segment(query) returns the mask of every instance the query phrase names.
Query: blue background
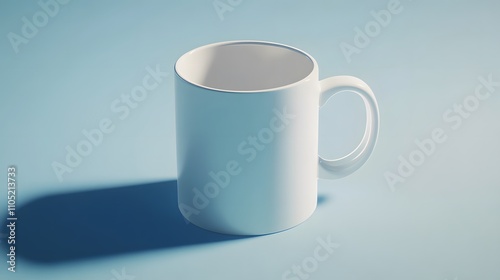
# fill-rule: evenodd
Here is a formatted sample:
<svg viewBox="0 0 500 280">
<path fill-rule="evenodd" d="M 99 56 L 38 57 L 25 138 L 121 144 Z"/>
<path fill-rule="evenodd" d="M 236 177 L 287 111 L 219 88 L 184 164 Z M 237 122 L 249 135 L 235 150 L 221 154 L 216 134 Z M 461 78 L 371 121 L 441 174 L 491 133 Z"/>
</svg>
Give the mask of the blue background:
<svg viewBox="0 0 500 280">
<path fill-rule="evenodd" d="M 69 1 L 16 52 L 8 38 L 10 32 L 22 35 L 23 16 L 32 21 L 33 15 L 43 8 L 34 1 L 4 1 L 0 2 L 1 65 L 0 118 L 0 164 L 5 190 L 0 192 L 0 207 L 4 226 L 7 203 L 7 166 L 14 164 L 18 169 L 17 215 L 18 260 L 16 273 L 8 273 L 5 248 L 7 228 L 0 229 L 2 249 L 0 279 L 120 279 L 115 275 L 124 273 L 137 279 L 282 279 L 283 273 L 312 256 L 320 238 L 330 238 L 340 246 L 308 275 L 309 279 L 498 279 L 500 275 L 500 179 L 498 173 L 500 153 L 500 86 L 454 130 L 442 115 L 473 94 L 480 76 L 499 81 L 500 1 L 400 1 L 402 10 L 348 61 L 340 47 L 342 42 L 354 45 L 355 27 L 363 29 L 373 18 L 370 12 L 385 9 L 390 1 L 271 1 L 250 0 L 222 2 L 234 6 L 220 17 L 211 1 Z M 364 167 L 349 177 L 333 181 L 319 180 L 319 208 L 308 221 L 288 231 L 262 237 L 240 238 L 209 233 L 185 223 L 175 205 L 175 180 L 176 174 L 173 66 L 179 56 L 196 47 L 214 42 L 240 39 L 272 41 L 292 45 L 308 52 L 318 61 L 321 78 L 345 74 L 359 77 L 370 85 L 377 96 L 381 113 L 380 137 L 374 153 Z M 320 153 L 328 157 L 338 157 L 352 150 L 362 136 L 364 119 L 363 104 L 355 95 L 343 94 L 330 100 L 320 113 Z M 84 137 L 81 131 L 97 128 L 103 118 L 111 119 L 116 128 L 71 172 L 64 174 L 62 183 L 51 168 L 54 161 L 64 163 L 67 145 L 74 148 Z M 397 174 L 400 156 L 407 158 L 417 148 L 414 140 L 428 138 L 435 128 L 442 128 L 448 137 L 406 180 L 391 187 L 384 175 L 387 171 Z M 170 73 L 123 121 L 109 108 L 112 102 L 141 83 L 150 66 Z"/>
</svg>

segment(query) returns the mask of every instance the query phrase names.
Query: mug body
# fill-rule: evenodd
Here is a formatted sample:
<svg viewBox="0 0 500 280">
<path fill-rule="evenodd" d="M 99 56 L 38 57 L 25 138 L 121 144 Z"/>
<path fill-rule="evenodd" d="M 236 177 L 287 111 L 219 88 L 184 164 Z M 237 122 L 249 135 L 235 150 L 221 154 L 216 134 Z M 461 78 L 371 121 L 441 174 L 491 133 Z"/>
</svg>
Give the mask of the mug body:
<svg viewBox="0 0 500 280">
<path fill-rule="evenodd" d="M 186 219 L 196 225 L 212 231 L 229 234 L 256 235 L 271 233 L 291 228 L 306 220 L 315 210 L 317 198 L 319 93 L 318 70 L 317 63 L 307 53 L 285 45 L 256 41 L 236 41 L 219 43 L 201 47 L 185 54 L 176 62 L 175 92 L 178 183 L 178 197 L 179 209 Z"/>
</svg>

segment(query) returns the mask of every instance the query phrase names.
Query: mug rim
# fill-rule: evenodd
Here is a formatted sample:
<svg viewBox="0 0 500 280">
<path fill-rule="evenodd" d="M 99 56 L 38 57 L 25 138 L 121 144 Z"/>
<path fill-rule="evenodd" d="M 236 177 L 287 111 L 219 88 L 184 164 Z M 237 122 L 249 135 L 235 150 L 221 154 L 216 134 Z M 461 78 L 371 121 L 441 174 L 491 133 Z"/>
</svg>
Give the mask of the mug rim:
<svg viewBox="0 0 500 280">
<path fill-rule="evenodd" d="M 229 93 L 261 93 L 277 91 L 284 90 L 294 87 L 301 83 L 310 79 L 314 74 L 318 68 L 316 60 L 312 56 L 306 52 L 300 49 L 285 44 L 267 41 L 257 40 L 235 40 L 231 41 L 226 41 L 213 43 L 201 46 L 193 49 L 185 53 L 178 58 L 174 66 L 174 71 L 177 76 L 184 81 L 189 84 L 199 88 L 213 91 Z M 233 45 L 237 45 L 240 44 L 246 44 L 267 45 L 274 46 L 291 50 L 297 52 L 306 57 L 312 62 L 313 66 L 310 72 L 306 76 L 299 80 L 285 85 L 271 88 L 264 89 L 250 90 L 228 90 L 206 86 L 189 80 L 184 77 L 178 72 L 177 68 L 180 60 L 194 52 L 200 51 L 205 49 L 223 46 Z"/>
</svg>

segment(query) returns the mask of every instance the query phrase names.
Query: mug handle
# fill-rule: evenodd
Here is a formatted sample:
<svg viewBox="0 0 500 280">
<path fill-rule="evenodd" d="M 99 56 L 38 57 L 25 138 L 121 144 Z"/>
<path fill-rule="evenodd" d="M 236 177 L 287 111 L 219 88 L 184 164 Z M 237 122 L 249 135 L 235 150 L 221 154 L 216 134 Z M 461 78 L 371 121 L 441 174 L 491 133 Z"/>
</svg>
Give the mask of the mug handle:
<svg viewBox="0 0 500 280">
<path fill-rule="evenodd" d="M 338 159 L 331 160 L 325 159 L 319 156 L 318 171 L 318 177 L 322 179 L 335 179 L 344 177 L 352 173 L 361 167 L 367 160 L 371 154 L 375 146 L 379 130 L 379 111 L 376 99 L 372 91 L 368 85 L 360 79 L 352 76 L 336 76 L 324 79 L 320 81 L 320 108 L 326 103 L 328 99 L 339 92 L 348 91 L 354 92 L 360 96 L 365 104 L 366 114 L 366 125 L 364 135 L 358 146 L 351 152 L 345 156 Z"/>
</svg>

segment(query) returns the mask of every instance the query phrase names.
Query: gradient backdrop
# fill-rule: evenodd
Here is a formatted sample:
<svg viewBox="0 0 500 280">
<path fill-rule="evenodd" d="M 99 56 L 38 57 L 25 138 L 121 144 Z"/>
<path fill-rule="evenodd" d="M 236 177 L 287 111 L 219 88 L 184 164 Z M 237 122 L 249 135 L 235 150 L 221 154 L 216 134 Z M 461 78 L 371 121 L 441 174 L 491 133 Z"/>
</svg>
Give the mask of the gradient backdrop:
<svg viewBox="0 0 500 280">
<path fill-rule="evenodd" d="M 500 278 L 500 54 L 500 2 L 492 1 L 341 1 L 272 1 L 250 0 L 156 1 L 24 1 L 4 0 L 0 2 L 0 54 L 0 177 L 1 249 L 0 279 L 74 280 L 239 279 L 319 279 L 491 280 Z M 281 233 L 261 237 L 239 238 L 208 233 L 184 222 L 177 210 L 175 187 L 176 170 L 173 65 L 180 55 L 198 46 L 214 42 L 241 39 L 267 40 L 295 46 L 311 54 L 318 61 L 321 79 L 333 75 L 354 75 L 368 82 L 377 96 L 381 113 L 381 127 L 378 145 L 367 164 L 350 177 L 333 181 L 319 180 L 319 205 L 314 215 L 302 225 Z M 365 113 L 360 99 L 353 94 L 343 94 L 331 99 L 320 113 L 320 153 L 328 157 L 339 157 L 353 149 L 362 136 Z M 16 273 L 7 271 L 7 166 L 17 165 L 16 222 Z M 68 151 L 86 138 L 82 132 L 97 129 L 102 121 L 110 131 L 78 162 L 58 179 L 53 162 L 65 164 Z M 151 73 L 156 71 L 156 88 L 147 92 L 142 101 L 129 105 L 123 99 Z M 427 143 L 427 154 L 419 150 L 418 141 Z M 434 133 L 442 143 L 428 144 Z M 323 247 L 330 240 L 336 247 Z"/>
</svg>

